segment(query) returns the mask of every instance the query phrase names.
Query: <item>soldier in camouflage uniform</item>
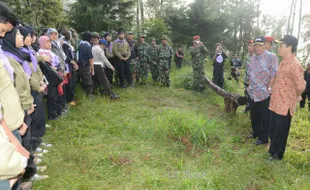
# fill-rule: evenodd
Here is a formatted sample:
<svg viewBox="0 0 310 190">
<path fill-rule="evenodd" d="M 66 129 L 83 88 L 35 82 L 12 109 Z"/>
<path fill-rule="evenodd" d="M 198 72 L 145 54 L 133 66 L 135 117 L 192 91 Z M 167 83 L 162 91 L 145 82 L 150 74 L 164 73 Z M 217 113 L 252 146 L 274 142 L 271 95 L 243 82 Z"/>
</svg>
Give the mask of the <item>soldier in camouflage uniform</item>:
<svg viewBox="0 0 310 190">
<path fill-rule="evenodd" d="M 200 37 L 195 35 L 193 45 L 190 49 L 190 51 L 189 51 L 192 56 L 193 77 L 193 87 L 195 91 L 200 91 L 200 92 L 204 91 L 205 87 L 205 78 L 204 80 L 205 72 L 204 67 L 207 50 L 203 43 L 200 41 Z"/>
<path fill-rule="evenodd" d="M 245 87 L 244 94 L 245 96 L 248 100 L 248 102 L 244 111 L 244 112 L 248 112 L 250 109 L 250 97 L 247 91 L 247 89 L 249 85 L 249 73 L 248 68 L 249 70 L 248 66 L 250 63 L 251 58 L 255 53 L 254 47 L 253 45 L 254 41 L 253 40 L 249 40 L 248 43 L 248 54 L 246 56 L 245 63 L 245 67 L 244 84 L 244 89 Z"/>
<path fill-rule="evenodd" d="M 162 84 L 168 87 L 170 87 L 170 73 L 169 64 L 174 53 L 172 47 L 168 45 L 168 38 L 164 36 L 162 38 L 162 45 L 160 45 L 158 49 L 159 69 L 159 78 Z"/>
<path fill-rule="evenodd" d="M 159 75 L 158 58 L 158 46 L 157 46 L 155 38 L 152 39 L 152 44 L 149 48 L 149 53 L 150 59 L 149 64 L 152 75 L 152 78 L 154 82 L 158 82 L 159 80 Z"/>
<path fill-rule="evenodd" d="M 149 47 L 150 47 L 148 43 L 145 42 L 145 37 L 146 36 L 142 35 L 140 37 L 140 42 L 137 48 L 137 66 L 136 64 L 137 70 L 137 81 L 138 83 L 141 78 L 141 81 L 139 82 L 145 83 L 148 77 L 149 63 L 150 58 L 148 53 Z"/>
</svg>

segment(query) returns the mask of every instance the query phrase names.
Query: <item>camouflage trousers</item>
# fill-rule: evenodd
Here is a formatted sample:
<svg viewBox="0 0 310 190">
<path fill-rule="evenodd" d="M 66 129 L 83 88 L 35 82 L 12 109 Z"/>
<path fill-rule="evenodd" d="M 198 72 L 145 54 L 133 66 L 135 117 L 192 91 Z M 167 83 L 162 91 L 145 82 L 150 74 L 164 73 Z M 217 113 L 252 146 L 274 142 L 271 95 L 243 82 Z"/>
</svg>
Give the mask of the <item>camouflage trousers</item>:
<svg viewBox="0 0 310 190">
<path fill-rule="evenodd" d="M 206 83 L 205 80 L 204 76 L 205 78 L 205 72 L 203 67 L 201 68 L 197 68 L 193 69 L 193 87 L 195 91 L 202 91 L 205 87 Z"/>
<path fill-rule="evenodd" d="M 148 72 L 149 68 L 148 66 L 148 62 L 144 61 L 140 61 L 140 59 L 137 63 L 136 67 L 137 73 L 137 81 L 144 82 L 147 80 L 148 76 Z"/>
<path fill-rule="evenodd" d="M 169 60 L 160 60 L 159 63 L 159 79 L 162 84 L 168 87 L 170 86 L 170 75 L 169 64 Z"/>
<path fill-rule="evenodd" d="M 150 68 L 152 76 L 152 78 L 154 82 L 158 82 L 159 80 L 159 67 L 157 62 L 153 61 L 151 65 L 150 63 Z"/>
</svg>

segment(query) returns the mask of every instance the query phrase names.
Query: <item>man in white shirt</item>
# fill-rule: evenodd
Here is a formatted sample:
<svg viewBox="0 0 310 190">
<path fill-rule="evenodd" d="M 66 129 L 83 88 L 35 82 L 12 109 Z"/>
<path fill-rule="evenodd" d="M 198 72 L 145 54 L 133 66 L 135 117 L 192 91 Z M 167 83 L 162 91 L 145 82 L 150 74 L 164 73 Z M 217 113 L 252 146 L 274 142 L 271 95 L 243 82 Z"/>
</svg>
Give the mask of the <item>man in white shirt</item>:
<svg viewBox="0 0 310 190">
<path fill-rule="evenodd" d="M 104 39 L 99 40 L 99 36 L 98 38 L 93 38 L 93 43 L 92 52 L 94 59 L 94 68 L 95 74 L 93 77 L 94 88 L 95 88 L 99 85 L 105 89 L 103 91 L 100 87 L 100 92 L 104 95 L 110 96 L 111 100 L 117 99 L 120 97 L 116 95 L 112 92 L 111 88 L 111 85 L 108 80 L 104 70 L 106 67 L 112 70 L 113 71 L 115 71 L 115 69 L 108 60 L 106 56 L 105 55 L 104 49 L 107 45 L 107 41 Z"/>
</svg>

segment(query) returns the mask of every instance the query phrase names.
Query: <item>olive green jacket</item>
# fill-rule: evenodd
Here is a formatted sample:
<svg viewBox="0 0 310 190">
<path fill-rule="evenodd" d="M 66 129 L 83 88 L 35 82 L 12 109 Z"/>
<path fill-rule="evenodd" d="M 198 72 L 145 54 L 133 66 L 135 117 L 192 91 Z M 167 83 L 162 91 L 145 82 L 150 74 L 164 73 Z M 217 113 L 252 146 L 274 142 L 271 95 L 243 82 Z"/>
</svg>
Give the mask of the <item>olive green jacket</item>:
<svg viewBox="0 0 310 190">
<path fill-rule="evenodd" d="M 31 109 L 32 106 L 34 101 L 33 97 L 31 95 L 31 88 L 29 82 L 29 80 L 21 65 L 17 61 L 10 57 L 8 57 L 9 61 L 14 69 L 15 73 L 15 78 L 14 85 L 16 89 L 20 99 L 23 110 L 26 110 L 24 111 Z"/>
<path fill-rule="evenodd" d="M 32 74 L 29 81 L 31 88 L 31 89 L 35 91 L 39 91 L 41 87 L 41 83 L 42 83 L 44 79 L 43 78 L 43 74 L 39 66 L 37 66 L 37 70 L 35 73 L 33 65 L 30 61 L 29 64 L 32 70 Z"/>
<path fill-rule="evenodd" d="M 0 156 L 0 180 L 6 180 L 17 176 L 23 172 L 23 162 L 21 154 L 17 152 L 14 145 L 10 143 L 1 125 L 0 126 Z"/>
<path fill-rule="evenodd" d="M 120 59 L 125 58 L 125 59 L 129 59 L 131 55 L 131 53 L 129 45 L 127 41 L 125 40 L 123 40 L 123 43 L 115 41 L 114 40 L 113 47 L 113 51 L 116 56 Z"/>
<path fill-rule="evenodd" d="M 12 81 L 4 66 L 4 63 L 3 63 L 0 58 L 0 102 L 1 104 L 0 113 L 3 117 L 6 122 L 7 125 L 11 131 L 13 131 L 17 129 L 23 124 L 24 116 L 24 112 L 22 108 L 20 100 L 17 92 L 13 85 Z"/>
</svg>

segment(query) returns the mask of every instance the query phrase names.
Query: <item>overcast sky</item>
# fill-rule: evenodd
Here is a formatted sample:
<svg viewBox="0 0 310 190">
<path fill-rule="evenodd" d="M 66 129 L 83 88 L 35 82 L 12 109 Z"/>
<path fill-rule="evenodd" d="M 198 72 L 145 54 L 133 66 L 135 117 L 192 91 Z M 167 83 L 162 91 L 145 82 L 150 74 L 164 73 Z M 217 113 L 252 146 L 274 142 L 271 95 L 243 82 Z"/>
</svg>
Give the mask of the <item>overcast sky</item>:
<svg viewBox="0 0 310 190">
<path fill-rule="evenodd" d="M 261 7 L 260 7 L 263 14 L 267 14 L 277 16 L 283 15 L 287 15 L 288 17 L 290 9 L 292 0 L 260 0 L 261 2 Z M 305 15 L 306 13 L 310 14 L 310 0 L 303 0 L 303 11 L 302 15 Z M 299 4 L 300 0 L 298 0 L 298 3 L 296 9 L 296 17 L 294 30 L 294 34 L 298 33 L 297 32 L 298 24 L 299 8 Z M 194 2 L 194 0 L 185 0 L 187 4 Z"/>
</svg>

